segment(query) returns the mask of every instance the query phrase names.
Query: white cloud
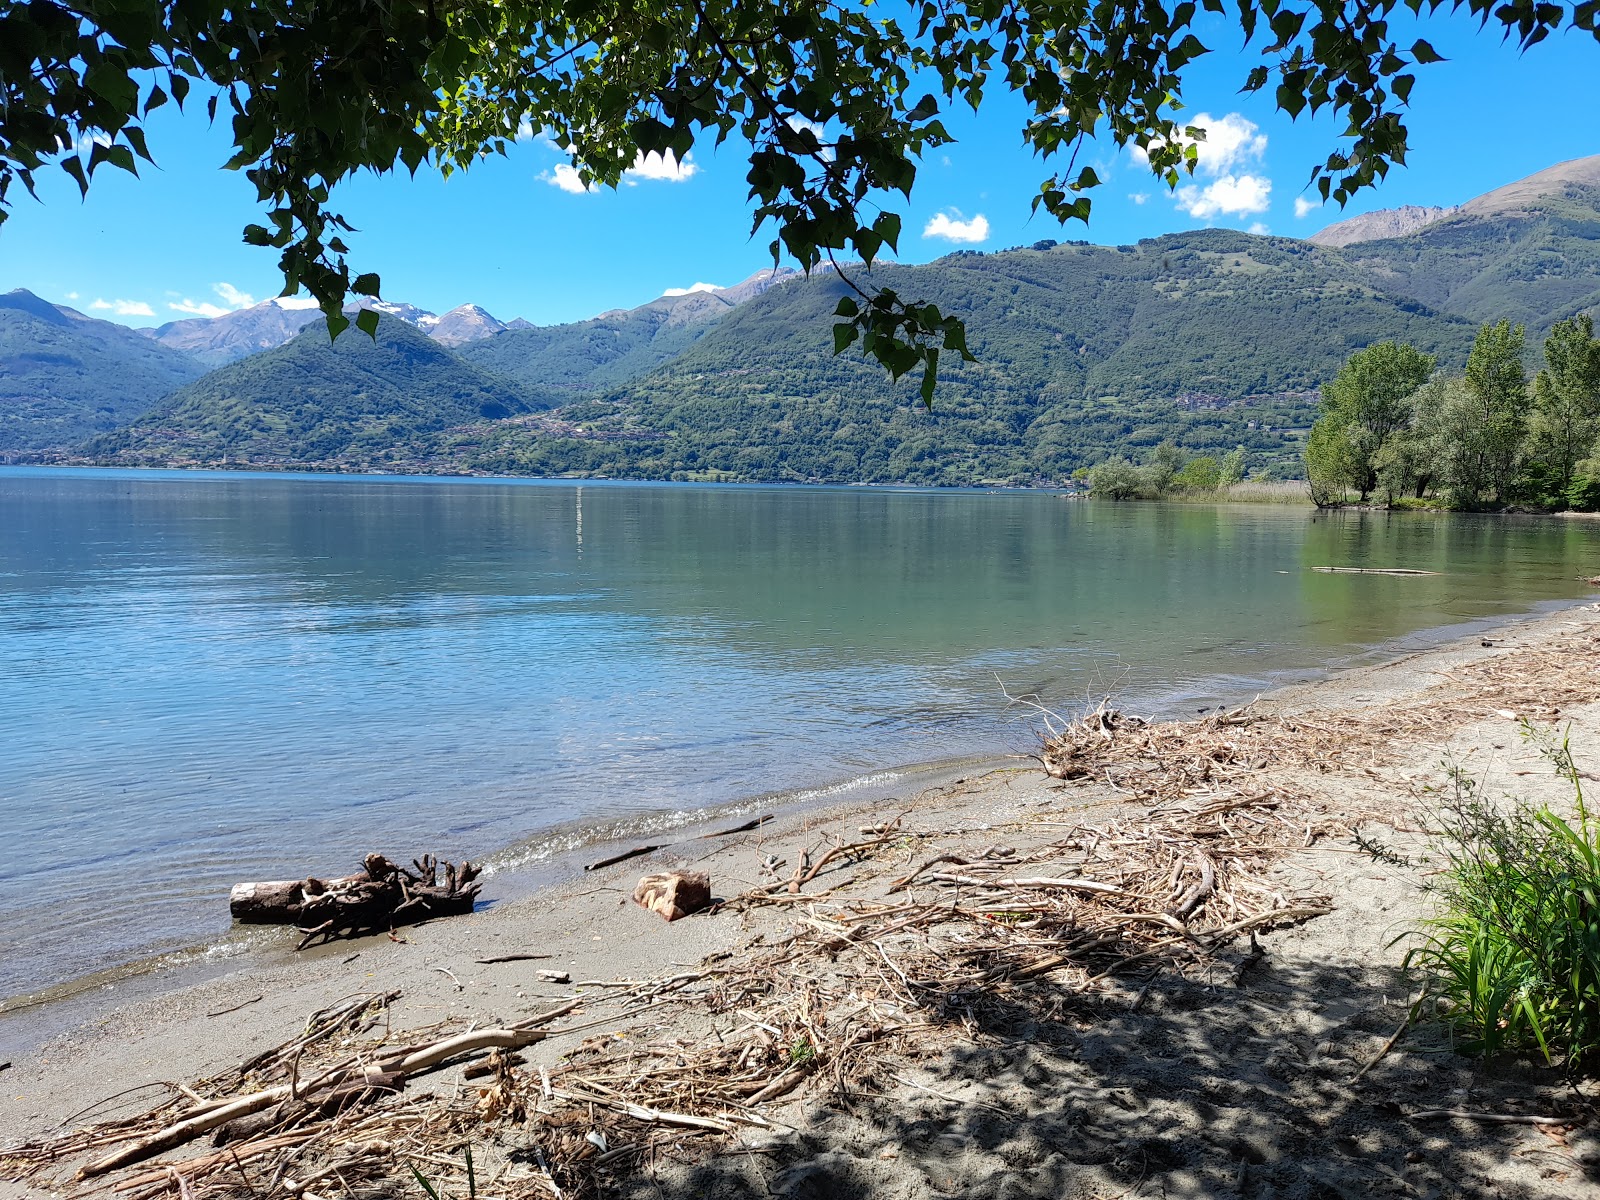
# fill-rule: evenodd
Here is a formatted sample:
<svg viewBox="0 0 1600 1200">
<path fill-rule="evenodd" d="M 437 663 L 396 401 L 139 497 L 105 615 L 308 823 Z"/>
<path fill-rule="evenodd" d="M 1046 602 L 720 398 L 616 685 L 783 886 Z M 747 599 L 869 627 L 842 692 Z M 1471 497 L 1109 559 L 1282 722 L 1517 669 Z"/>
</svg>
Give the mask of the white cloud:
<svg viewBox="0 0 1600 1200">
<path fill-rule="evenodd" d="M 595 190 L 592 186 L 586 185 L 580 176 L 578 169 L 570 163 L 562 163 L 556 165 L 552 170 L 543 174 L 540 178 L 563 191 L 574 194 L 581 194 Z"/>
<path fill-rule="evenodd" d="M 240 290 L 233 285 L 224 282 L 213 285 L 214 291 L 224 302 L 234 308 L 245 308 L 254 306 L 257 302 L 253 296 Z"/>
<path fill-rule="evenodd" d="M 1254 222 L 1249 227 L 1248 232 L 1255 235 L 1264 236 L 1268 236 L 1271 232 L 1269 226 L 1263 222 Z"/>
<path fill-rule="evenodd" d="M 1268 140 L 1256 124 L 1236 112 L 1216 118 L 1208 113 L 1199 113 L 1180 124 L 1182 128 L 1194 127 L 1204 131 L 1205 138 L 1196 141 L 1179 134 L 1179 144 L 1196 146 L 1198 173 L 1212 177 L 1219 177 L 1234 173 L 1235 169 L 1249 162 L 1261 160 L 1267 151 Z M 1148 152 L 1137 145 L 1130 147 L 1131 156 L 1139 163 L 1148 164 Z"/>
<path fill-rule="evenodd" d="M 256 299 L 228 282 L 213 284 L 213 291 L 222 302 L 221 304 L 205 301 L 197 301 L 181 296 L 175 301 L 169 301 L 167 307 L 173 311 L 199 317 L 216 318 L 238 310 L 256 305 Z"/>
<path fill-rule="evenodd" d="M 1271 181 L 1263 177 L 1247 174 L 1238 176 L 1225 175 L 1204 186 L 1186 185 L 1176 189 L 1175 201 L 1181 210 L 1198 219 L 1210 220 L 1222 215 L 1243 216 L 1267 211 L 1270 203 Z"/>
<path fill-rule="evenodd" d="M 686 154 L 681 164 L 669 150 L 664 154 L 638 155 L 633 166 L 624 172 L 623 179 L 628 186 L 636 186 L 640 180 L 673 182 L 684 182 L 699 172 L 699 166 Z M 599 190 L 594 185 L 586 186 L 575 164 L 568 162 L 558 164 L 538 177 L 563 191 L 573 194 L 582 194 Z"/>
<path fill-rule="evenodd" d="M 65 298 L 74 301 L 80 299 L 80 294 L 76 291 L 71 291 L 65 294 Z"/>
<path fill-rule="evenodd" d="M 711 292 L 720 290 L 720 285 L 702 282 L 697 282 L 686 288 L 668 288 L 662 294 L 667 297 L 673 297 L 682 296 L 694 293 Z"/>
<path fill-rule="evenodd" d="M 1142 206 L 1149 200 L 1149 193 L 1130 193 L 1128 197 L 1135 205 Z"/>
<path fill-rule="evenodd" d="M 151 306 L 144 302 L 119 299 L 108 301 L 98 297 L 89 307 L 95 310 L 109 311 L 119 316 L 140 317 L 154 317 L 155 313 Z"/>
<path fill-rule="evenodd" d="M 1296 219 L 1302 219 L 1321 207 L 1321 203 L 1313 201 L 1304 196 L 1297 196 L 1294 201 L 1294 211 Z"/>
<path fill-rule="evenodd" d="M 990 230 L 989 224 L 985 216 L 978 214 L 970 219 L 964 219 L 958 210 L 952 209 L 935 215 L 925 226 L 922 235 L 925 239 L 937 238 L 955 242 L 973 244 L 987 240 Z"/>
<path fill-rule="evenodd" d="M 1199 170 L 1214 176 L 1230 175 L 1236 167 L 1250 161 L 1258 161 L 1265 155 L 1268 142 L 1266 135 L 1260 133 L 1257 125 L 1237 113 L 1230 113 L 1218 119 L 1202 112 L 1187 124 L 1205 129 L 1206 137 L 1197 147 Z"/>
<path fill-rule="evenodd" d="M 207 302 L 196 302 L 190 299 L 181 299 L 180 301 L 168 303 L 167 307 L 173 311 L 197 317 L 214 318 L 226 315 L 233 310 L 219 305 Z"/>
<path fill-rule="evenodd" d="M 640 179 L 673 182 L 683 182 L 698 173 L 699 167 L 692 160 L 692 155 L 686 154 L 681 164 L 670 150 L 662 154 L 641 155 L 636 158 L 634 166 L 623 174 L 631 185 Z"/>
</svg>

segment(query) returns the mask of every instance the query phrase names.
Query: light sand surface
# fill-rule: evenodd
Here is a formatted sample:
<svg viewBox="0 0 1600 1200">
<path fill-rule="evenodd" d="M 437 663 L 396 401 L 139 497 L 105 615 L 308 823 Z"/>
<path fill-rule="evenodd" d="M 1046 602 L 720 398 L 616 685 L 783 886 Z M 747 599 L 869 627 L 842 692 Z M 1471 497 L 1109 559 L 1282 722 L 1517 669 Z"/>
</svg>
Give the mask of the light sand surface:
<svg viewBox="0 0 1600 1200">
<path fill-rule="evenodd" d="M 1361 760 L 1278 775 L 1274 786 L 1297 788 L 1334 828 L 1365 820 L 1397 858 L 1379 862 L 1342 836 L 1321 836 L 1274 866 L 1284 892 L 1332 896 L 1331 914 L 1259 935 L 1260 959 L 1240 943 L 1205 963 L 1139 980 L 1109 979 L 1087 996 L 1053 992 L 1046 976 L 1009 1020 L 956 1023 L 937 1051 L 879 1063 L 869 1086 L 841 1095 L 815 1081 L 767 1107 L 772 1125 L 727 1139 L 686 1137 L 678 1151 L 609 1184 L 617 1194 L 647 1196 L 1098 1197 L 1600 1197 L 1600 1142 L 1589 1129 L 1410 1120 L 1418 1109 L 1588 1113 L 1587 1089 L 1531 1062 L 1484 1066 L 1452 1052 L 1439 1027 L 1412 1029 L 1358 1081 L 1355 1077 L 1401 1025 L 1417 985 L 1398 970 L 1404 946 L 1390 944 L 1427 910 L 1423 884 L 1437 865 L 1416 825 L 1447 758 L 1462 764 L 1490 789 L 1559 800 L 1561 782 L 1480 686 L 1485 663 L 1527 691 L 1552 660 L 1578 667 L 1589 692 L 1543 710 L 1517 713 L 1549 726 L 1570 724 L 1579 765 L 1600 767 L 1600 606 L 1567 610 L 1405 659 L 1276 693 L 1258 703 L 1269 711 L 1324 723 L 1405 704 L 1429 720 Z M 469 916 L 274 958 L 183 989 L 112 1007 L 14 1058 L 0 1077 L 0 1144 L 22 1143 L 63 1126 L 140 1111 L 164 1095 L 157 1086 L 102 1103 L 137 1086 L 206 1079 L 294 1036 L 311 1012 L 358 991 L 399 990 L 390 1018 L 396 1030 L 465 1017 L 484 1026 L 520 1020 L 577 996 L 584 1001 L 528 1059 L 553 1066 L 603 1023 L 659 1039 L 721 1036 L 693 1001 L 630 1017 L 587 982 L 664 977 L 783 938 L 799 918 L 796 906 L 733 907 L 668 924 L 630 902 L 641 872 L 681 866 L 709 872 L 718 897 L 761 888 L 768 854 L 796 862 L 801 848 L 861 839 L 860 828 L 897 816 L 927 835 L 898 859 L 841 865 L 814 885 L 879 898 L 892 875 L 938 852 L 975 855 L 1001 841 L 1023 853 L 1060 836 L 1063 825 L 1136 818 L 1126 793 L 1095 778 L 1062 783 L 1022 760 L 953 779 L 919 793 L 780 815 L 757 831 L 703 840 L 689 836 L 665 850 Z M 71 1163 L 23 1182 L 0 1183 L 0 1196 L 71 1193 Z M 550 958 L 483 966 L 477 960 L 517 952 Z M 539 982 L 540 969 L 566 971 L 578 987 Z M 450 1070 L 428 1080 L 434 1090 L 460 1087 Z"/>
</svg>

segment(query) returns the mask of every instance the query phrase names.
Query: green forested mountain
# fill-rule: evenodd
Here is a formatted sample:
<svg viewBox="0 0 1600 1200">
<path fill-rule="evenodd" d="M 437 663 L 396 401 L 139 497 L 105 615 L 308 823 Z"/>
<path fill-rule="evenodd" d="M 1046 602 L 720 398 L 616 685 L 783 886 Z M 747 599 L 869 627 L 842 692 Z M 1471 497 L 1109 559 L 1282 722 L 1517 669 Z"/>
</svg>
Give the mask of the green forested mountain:
<svg viewBox="0 0 1600 1200">
<path fill-rule="evenodd" d="M 1203 230 L 1119 248 L 1050 244 L 992 254 L 956 253 L 927 266 L 880 268 L 873 282 L 936 301 L 966 318 L 977 365 L 952 364 L 943 376 L 933 412 L 923 412 L 909 383 L 896 388 L 857 355 L 832 356 L 829 317 L 845 285 L 830 275 L 789 285 L 743 305 L 667 365 L 580 408 L 562 411 L 575 427 L 558 431 L 543 420 L 462 431 L 444 440 L 439 455 L 475 469 L 535 473 L 583 472 L 638 476 L 944 483 L 1057 479 L 1108 454 L 1152 446 L 1169 436 L 1195 451 L 1249 447 L 1257 467 L 1293 465 L 1314 409 L 1316 389 L 1354 348 L 1388 336 L 1413 341 L 1448 361 L 1465 360 L 1473 325 L 1376 290 L 1339 256 L 1298 241 Z"/>
<path fill-rule="evenodd" d="M 379 349 L 411 348 L 404 370 L 376 371 L 365 340 L 349 334 L 332 352 L 319 331 L 207 377 L 125 433 L 93 444 L 89 456 L 124 461 L 239 461 L 598 476 L 944 483 L 1053 481 L 1113 455 L 1142 456 L 1165 438 L 1194 453 L 1246 448 L 1251 470 L 1297 474 L 1318 393 L 1352 351 L 1388 339 L 1411 344 L 1458 371 L 1481 321 L 1525 323 L 1534 348 L 1554 321 L 1600 304 L 1600 158 L 1567 163 L 1448 210 L 1369 214 L 1327 230 L 1326 244 L 1208 229 L 1113 248 L 1048 241 L 996 253 L 959 252 L 923 266 L 881 266 L 871 280 L 965 317 L 977 364 L 945 362 L 933 412 L 923 410 L 910 383 L 896 386 L 854 352 L 832 355 L 832 313 L 845 285 L 831 273 L 800 280 L 763 273 L 737 288 L 665 297 L 641 308 L 555 328 L 508 330 L 461 347 L 455 357 L 385 319 Z"/>
<path fill-rule="evenodd" d="M 331 345 L 325 328 L 314 324 L 286 345 L 223 367 L 181 389 L 132 425 L 91 441 L 86 452 L 97 459 L 126 464 L 186 463 L 293 464 L 357 468 L 403 465 L 428 438 L 441 430 L 476 420 L 497 420 L 536 408 L 514 384 L 461 361 L 456 355 L 400 320 L 383 320 L 374 339 L 353 330 Z"/>
<path fill-rule="evenodd" d="M 201 373 L 204 368 L 183 355 L 161 346 L 125 326 L 90 318 L 69 308 L 55 306 L 20 288 L 0 296 L 0 454 L 71 445 L 136 418 L 152 404 Z"/>
<path fill-rule="evenodd" d="M 1454 214 L 1410 236 L 1354 244 L 1343 248 L 1342 255 L 1378 287 L 1481 323 L 1507 319 L 1527 326 L 1531 343 L 1543 338 L 1554 323 L 1600 305 L 1600 157 L 1564 164 L 1471 201 Z"/>
<path fill-rule="evenodd" d="M 681 354 L 743 303 L 798 275 L 786 269 L 762 272 L 733 287 L 697 290 L 666 296 L 634 309 L 609 312 L 590 320 L 562 325 L 511 330 L 458 348 L 463 359 L 517 381 L 531 395 L 541 395 L 561 404 L 593 391 L 628 383 Z"/>
</svg>

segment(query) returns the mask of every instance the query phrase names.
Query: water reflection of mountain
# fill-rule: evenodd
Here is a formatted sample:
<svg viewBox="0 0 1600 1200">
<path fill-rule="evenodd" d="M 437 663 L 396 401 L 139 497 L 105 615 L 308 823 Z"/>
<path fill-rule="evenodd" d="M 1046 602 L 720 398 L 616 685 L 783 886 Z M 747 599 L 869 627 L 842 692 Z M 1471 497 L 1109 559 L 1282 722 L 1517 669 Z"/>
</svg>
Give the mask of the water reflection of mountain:
<svg viewBox="0 0 1600 1200">
<path fill-rule="evenodd" d="M 0 593 L 82 587 L 108 576 L 203 587 L 230 580 L 248 603 L 291 603 L 307 622 L 362 632 L 432 623 L 528 618 L 572 604 L 639 626 L 639 636 L 734 640 L 742 653 L 928 660 L 1006 650 L 1014 657 L 1114 648 L 1147 660 L 1156 649 L 1208 658 L 1303 641 L 1331 648 L 1383 640 L 1428 625 L 1576 594 L 1594 533 L 1588 525 L 1535 519 L 1380 513 L 1313 514 L 1272 508 L 1092 504 L 1045 494 L 461 482 L 439 483 L 243 477 L 132 477 L 82 474 L 0 478 L 0 562 L 22 565 L 0 583 Z M 1313 565 L 1409 566 L 1441 571 L 1436 578 L 1326 575 L 1306 570 Z"/>
</svg>

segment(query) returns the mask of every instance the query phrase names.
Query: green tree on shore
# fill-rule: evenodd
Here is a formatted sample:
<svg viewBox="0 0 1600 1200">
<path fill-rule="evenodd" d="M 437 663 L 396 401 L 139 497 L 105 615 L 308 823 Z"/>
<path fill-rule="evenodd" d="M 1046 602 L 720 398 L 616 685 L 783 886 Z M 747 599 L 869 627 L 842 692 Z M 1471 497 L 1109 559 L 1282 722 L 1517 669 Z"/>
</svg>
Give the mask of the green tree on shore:
<svg viewBox="0 0 1600 1200">
<path fill-rule="evenodd" d="M 1410 346 L 1386 340 L 1351 354 L 1336 378 L 1323 387 L 1319 425 L 1323 426 L 1314 457 L 1308 444 L 1308 472 L 1313 460 L 1323 488 L 1329 492 L 1347 487 L 1356 490 L 1364 503 L 1379 484 L 1379 463 L 1389 442 L 1409 428 L 1412 416 L 1411 397 L 1431 376 L 1436 360 Z"/>
<path fill-rule="evenodd" d="M 1220 464 L 1218 487 L 1226 488 L 1243 481 L 1246 473 L 1246 453 L 1243 446 L 1237 446 L 1234 450 L 1225 455 Z"/>
<path fill-rule="evenodd" d="M 1519 465 L 1527 426 L 1528 389 L 1523 361 L 1524 327 L 1503 321 L 1481 328 L 1468 359 L 1459 400 L 1460 410 L 1450 420 L 1450 434 L 1438 442 L 1441 473 L 1462 502 L 1506 501 Z"/>
<path fill-rule="evenodd" d="M 1565 492 L 1572 482 L 1578 463 L 1592 452 L 1600 435 L 1600 342 L 1595 341 L 1592 317 L 1585 313 L 1554 326 L 1544 345 L 1547 366 L 1534 377 L 1529 453 L 1548 467 L 1557 492 Z"/>
</svg>

